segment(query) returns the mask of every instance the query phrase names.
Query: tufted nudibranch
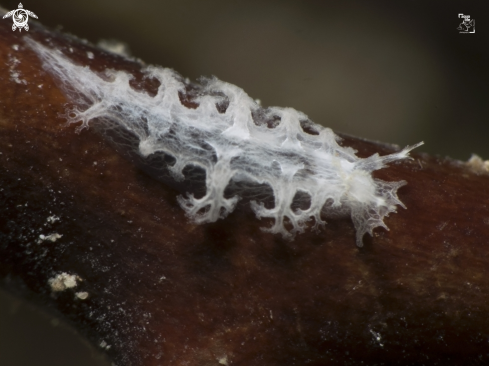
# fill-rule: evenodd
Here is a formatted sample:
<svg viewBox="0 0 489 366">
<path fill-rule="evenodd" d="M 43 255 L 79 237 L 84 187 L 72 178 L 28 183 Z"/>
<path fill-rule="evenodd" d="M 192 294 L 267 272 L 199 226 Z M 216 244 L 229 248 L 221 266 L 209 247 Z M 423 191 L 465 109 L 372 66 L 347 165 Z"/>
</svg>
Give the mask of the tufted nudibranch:
<svg viewBox="0 0 489 366">
<path fill-rule="evenodd" d="M 171 69 L 151 66 L 144 67 L 145 78 L 157 80 L 159 84 L 156 95 L 137 90 L 129 84 L 133 76 L 125 72 L 108 69 L 103 73 L 97 73 L 72 61 L 60 51 L 49 48 L 28 38 L 28 44 L 42 60 L 45 68 L 61 82 L 64 90 L 75 106 L 64 115 L 70 123 L 82 122 L 77 131 L 87 128 L 92 121 L 118 144 L 132 147 L 132 156 L 137 155 L 141 163 L 163 180 L 171 184 L 191 179 L 205 181 L 205 190 L 199 197 L 190 192 L 178 197 L 178 201 L 189 217 L 197 223 L 209 223 L 225 217 L 235 209 L 240 197 L 248 196 L 253 210 L 258 218 L 265 217 L 274 219 L 274 225 L 263 230 L 290 238 L 304 231 L 312 218 L 314 230 L 325 224 L 321 217 L 350 215 L 356 230 L 356 244 L 361 247 L 364 234 L 379 226 L 387 228 L 383 219 L 399 205 L 406 208 L 396 195 L 398 190 L 406 181 L 388 182 L 373 178 L 372 172 L 385 167 L 388 163 L 408 158 L 410 151 L 424 143 L 408 146 L 398 152 L 383 156 L 375 154 L 367 158 L 358 158 L 354 149 L 338 145 L 340 138 L 330 129 L 310 122 L 305 114 L 290 108 L 273 107 L 265 109 L 238 87 L 214 78 L 201 79 L 201 85 L 192 84 Z M 264 199 L 258 201 L 255 187 L 266 187 L 273 195 L 273 205 L 266 205 Z M 171 164 L 157 159 L 159 166 L 153 165 L 156 156 L 170 158 Z M 184 95 L 191 95 L 193 105 L 181 102 Z"/>
</svg>

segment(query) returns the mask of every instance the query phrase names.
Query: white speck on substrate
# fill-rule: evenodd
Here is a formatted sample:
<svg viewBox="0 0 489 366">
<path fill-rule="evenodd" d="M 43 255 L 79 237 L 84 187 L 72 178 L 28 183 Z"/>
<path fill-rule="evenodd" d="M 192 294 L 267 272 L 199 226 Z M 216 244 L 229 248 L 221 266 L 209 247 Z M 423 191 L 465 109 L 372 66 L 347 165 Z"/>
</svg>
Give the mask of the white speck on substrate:
<svg viewBox="0 0 489 366">
<path fill-rule="evenodd" d="M 87 57 L 90 59 L 94 59 L 94 55 L 93 52 L 87 51 Z"/>
<path fill-rule="evenodd" d="M 60 220 L 60 218 L 54 215 L 50 216 L 46 219 L 47 222 L 51 224 L 55 223 L 55 222 Z"/>
<path fill-rule="evenodd" d="M 381 337 L 380 333 L 378 333 L 374 331 L 371 329 L 369 329 L 370 333 L 373 335 L 374 339 L 378 342 L 381 347 L 385 346 L 384 345 L 381 341 Z"/>
<path fill-rule="evenodd" d="M 386 182 L 373 177 L 372 172 L 386 167 L 389 163 L 409 158 L 409 152 L 423 143 L 417 144 L 388 155 L 360 158 L 352 148 L 339 145 L 340 138 L 331 129 L 311 123 L 305 114 L 290 108 L 272 107 L 265 109 L 238 87 L 214 78 L 202 79 L 200 96 L 196 98 L 198 106 L 193 109 L 181 104 L 180 94 L 186 94 L 186 80 L 172 70 L 148 65 L 142 70 L 147 78 L 156 79 L 160 84 L 155 96 L 136 90 L 129 83 L 133 76 L 123 71 L 105 70 L 105 78 L 85 66 L 76 64 L 59 50 L 48 48 L 27 37 L 26 42 L 44 62 L 44 67 L 60 80 L 75 107 L 64 114 L 69 123 L 82 122 L 77 131 L 87 128 L 93 120 L 112 133 L 133 136 L 138 144 L 137 152 L 143 159 L 159 153 L 174 157 L 175 163 L 169 168 L 173 182 L 184 179 L 184 169 L 189 166 L 199 167 L 205 171 L 206 194 L 198 199 L 192 194 L 178 197 L 178 202 L 189 218 L 199 224 L 214 222 L 225 217 L 234 210 L 240 198 L 239 193 L 228 198 L 225 193 L 228 186 L 237 183 L 249 183 L 266 185 L 273 191 L 274 207 L 268 209 L 262 201 L 251 201 L 251 207 L 258 218 L 272 218 L 274 223 L 263 231 L 282 234 L 284 238 L 293 239 L 296 234 L 304 232 L 309 223 L 315 231 L 326 223 L 321 217 L 350 215 L 356 230 L 356 244 L 363 247 L 362 239 L 365 233 L 373 234 L 373 229 L 380 226 L 388 229 L 383 219 L 397 210 L 397 206 L 405 207 L 398 197 L 396 191 L 407 182 Z M 273 128 L 255 123 L 252 115 L 256 112 L 265 113 L 266 117 L 278 121 Z M 292 207 L 297 193 L 307 194 L 310 205 L 306 210 Z M 306 133 L 302 125 L 306 121 L 317 134 Z M 218 107 L 224 101 L 228 107 L 221 112 Z"/>
<path fill-rule="evenodd" d="M 472 154 L 471 158 L 468 160 L 466 164 L 473 170 L 479 173 L 488 173 L 489 171 L 489 160 L 484 160 L 479 156 L 475 154 Z"/>
<path fill-rule="evenodd" d="M 76 275 L 72 275 L 65 272 L 63 272 L 48 280 L 48 282 L 51 288 L 51 291 L 56 292 L 58 292 L 63 291 L 67 289 L 76 287 L 77 285 L 77 281 L 81 281 L 80 277 Z"/>
<path fill-rule="evenodd" d="M 14 49 L 16 51 L 20 50 L 19 49 L 19 45 L 15 44 L 13 46 L 12 44 L 12 49 Z"/>
<path fill-rule="evenodd" d="M 27 85 L 27 81 L 20 78 L 20 72 L 16 70 L 17 65 L 21 63 L 20 62 L 16 57 L 9 56 L 10 65 L 9 66 L 10 78 L 15 82 L 18 84 L 22 84 Z"/>
<path fill-rule="evenodd" d="M 111 348 L 111 345 L 108 345 L 106 341 L 102 340 L 99 345 L 101 348 L 105 348 L 107 350 Z"/>
<path fill-rule="evenodd" d="M 130 53 L 128 45 L 122 42 L 115 40 L 100 40 L 97 44 L 97 46 L 109 52 L 125 57 L 130 57 Z"/>
<path fill-rule="evenodd" d="M 228 366 L 226 365 L 228 365 L 228 361 L 227 356 L 225 356 L 218 358 L 218 360 L 219 364 L 224 365 Z"/>
<path fill-rule="evenodd" d="M 79 292 L 75 293 L 76 297 L 81 300 L 83 300 L 87 299 L 89 295 L 88 292 Z"/>
<path fill-rule="evenodd" d="M 39 238 L 37 242 L 39 244 L 43 242 L 44 241 L 48 241 L 55 242 L 59 239 L 62 238 L 63 235 L 56 233 L 54 233 L 46 236 L 42 234 L 39 235 Z"/>
</svg>

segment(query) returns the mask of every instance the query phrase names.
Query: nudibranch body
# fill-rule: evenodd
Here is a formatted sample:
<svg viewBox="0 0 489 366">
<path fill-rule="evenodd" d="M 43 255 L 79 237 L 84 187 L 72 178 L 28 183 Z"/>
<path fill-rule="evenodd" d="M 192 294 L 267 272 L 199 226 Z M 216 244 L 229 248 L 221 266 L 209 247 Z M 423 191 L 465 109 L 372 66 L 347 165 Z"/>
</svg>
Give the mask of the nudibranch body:
<svg viewBox="0 0 489 366">
<path fill-rule="evenodd" d="M 155 79 L 160 83 L 155 96 L 136 90 L 130 85 L 131 75 L 122 71 L 108 70 L 102 75 L 72 61 L 60 51 L 46 47 L 32 40 L 26 41 L 43 61 L 45 69 L 57 78 L 75 106 L 66 116 L 70 123 L 82 122 L 79 130 L 87 127 L 93 120 L 114 132 L 133 136 L 138 155 L 148 159 L 155 154 L 163 154 L 173 157 L 174 164 L 160 168 L 170 170 L 172 180 L 184 180 L 184 168 L 197 167 L 205 172 L 205 193 L 200 198 L 188 193 L 177 200 L 190 218 L 198 223 L 214 222 L 233 211 L 240 197 L 239 193 L 229 196 L 227 188 L 241 183 L 268 186 L 273 192 L 273 208 L 252 199 L 251 206 L 258 218 L 267 217 L 274 219 L 274 224 L 264 230 L 291 238 L 304 231 L 311 219 L 316 229 L 325 223 L 321 217 L 342 214 L 350 214 L 356 230 L 356 244 L 361 247 L 363 235 L 379 226 L 387 228 L 382 219 L 395 210 L 397 205 L 404 206 L 397 196 L 397 191 L 405 182 L 386 182 L 372 177 L 372 172 L 385 167 L 387 163 L 407 158 L 410 151 L 423 143 L 407 147 L 396 153 L 384 156 L 376 154 L 364 159 L 356 156 L 356 150 L 338 145 L 339 138 L 331 129 L 310 123 L 306 115 L 291 108 L 263 108 L 238 87 L 214 78 L 203 80 L 198 93 L 194 96 L 195 108 L 185 106 L 180 98 L 188 89 L 189 82 L 170 69 L 150 66 L 143 69 L 147 78 Z M 305 197 L 309 207 L 297 208 L 292 204 Z M 275 121 L 271 125 L 262 121 Z"/>
</svg>

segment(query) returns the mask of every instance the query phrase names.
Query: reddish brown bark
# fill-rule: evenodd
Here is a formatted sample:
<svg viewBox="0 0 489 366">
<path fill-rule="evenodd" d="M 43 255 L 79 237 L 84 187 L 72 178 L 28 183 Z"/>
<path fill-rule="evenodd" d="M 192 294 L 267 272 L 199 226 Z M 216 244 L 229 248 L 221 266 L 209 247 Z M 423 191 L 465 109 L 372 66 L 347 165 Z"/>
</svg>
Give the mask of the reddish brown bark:
<svg viewBox="0 0 489 366">
<path fill-rule="evenodd" d="M 120 365 L 304 365 L 412 364 L 441 365 L 489 362 L 488 281 L 489 175 L 460 162 L 413 152 L 413 159 L 376 172 L 374 176 L 389 181 L 408 180 L 398 194 L 408 208 L 386 218 L 390 231 L 376 229 L 373 238 L 366 236 L 364 248 L 355 247 L 355 232 L 350 219 L 330 220 L 321 234 L 309 232 L 290 242 L 260 230 L 266 223 L 255 218 L 244 206 L 217 223 L 198 226 L 189 222 L 175 200 L 178 192 L 146 175 L 119 154 L 91 129 L 78 134 L 59 116 L 68 101 L 32 51 L 25 47 L 24 37 L 29 36 L 41 42 L 74 49 L 73 59 L 99 71 L 108 67 L 129 71 L 138 77 L 134 87 L 150 89 L 155 87 L 142 82 L 139 64 L 106 53 L 76 39 L 32 26 L 28 34 L 13 32 L 5 22 L 0 25 L 0 285 L 62 315 L 97 346 L 105 342 L 109 356 Z M 388 154 L 395 149 L 391 146 L 345 136 L 343 144 L 359 150 L 359 155 Z M 83 279 L 76 288 L 53 294 L 47 280 L 61 272 L 73 273 Z M 39 241 L 39 235 L 62 234 L 57 242 Z M 89 293 L 87 300 L 75 299 L 75 291 Z M 88 49 L 96 55 L 92 60 L 81 57 Z M 61 220 L 48 224 L 47 217 L 55 215 Z M 192 104 L 192 97 L 182 96 L 182 100 Z"/>
</svg>

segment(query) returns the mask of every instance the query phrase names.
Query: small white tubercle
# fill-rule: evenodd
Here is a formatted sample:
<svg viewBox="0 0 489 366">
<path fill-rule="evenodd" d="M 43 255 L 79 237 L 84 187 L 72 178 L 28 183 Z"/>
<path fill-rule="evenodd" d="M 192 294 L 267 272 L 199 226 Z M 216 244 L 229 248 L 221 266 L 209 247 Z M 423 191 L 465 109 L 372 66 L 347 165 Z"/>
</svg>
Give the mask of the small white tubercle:
<svg viewBox="0 0 489 366">
<path fill-rule="evenodd" d="M 60 51 L 46 47 L 28 38 L 27 43 L 43 61 L 45 69 L 57 78 L 75 107 L 66 113 L 69 123 L 81 122 L 78 131 L 88 127 L 93 119 L 110 131 L 121 131 L 137 139 L 138 154 L 148 160 L 153 154 L 162 153 L 175 159 L 174 165 L 168 167 L 174 179 L 182 179 L 184 168 L 191 166 L 205 170 L 206 193 L 198 199 L 191 194 L 178 197 L 178 201 L 189 217 L 197 223 L 209 223 L 225 217 L 235 209 L 239 196 L 226 197 L 225 190 L 231 183 L 248 182 L 268 185 L 273 192 L 274 208 L 266 207 L 263 202 L 251 201 L 251 206 L 258 218 L 265 217 L 274 218 L 274 225 L 263 230 L 290 238 L 305 230 L 312 218 L 314 230 L 325 223 L 321 217 L 350 215 L 356 230 L 356 244 L 361 247 L 363 235 L 379 226 L 387 228 L 383 220 L 389 213 L 396 212 L 396 205 L 404 206 L 398 198 L 397 191 L 405 182 L 387 182 L 373 178 L 372 172 L 385 167 L 388 163 L 408 158 L 410 151 L 423 143 L 407 147 L 400 151 L 386 156 L 373 155 L 365 159 L 357 157 L 354 149 L 338 145 L 339 138 L 331 129 L 310 123 L 306 115 L 291 108 L 274 107 L 265 109 L 238 87 L 214 78 L 204 80 L 194 101 L 199 105 L 192 109 L 182 104 L 179 96 L 186 93 L 189 83 L 172 70 L 153 66 L 143 68 L 144 77 L 157 80 L 160 84 L 155 96 L 134 89 L 129 83 L 133 76 L 123 71 L 106 70 L 105 74 L 97 74 L 85 66 L 78 65 Z M 306 194 L 310 203 L 308 208 L 292 208 L 297 193 Z M 277 123 L 273 126 L 255 122 L 253 115 L 260 112 Z M 316 134 L 307 133 L 302 126 L 305 121 Z"/>
</svg>

